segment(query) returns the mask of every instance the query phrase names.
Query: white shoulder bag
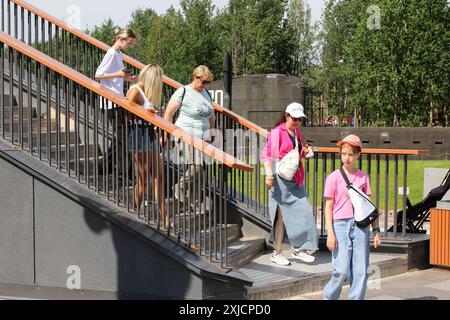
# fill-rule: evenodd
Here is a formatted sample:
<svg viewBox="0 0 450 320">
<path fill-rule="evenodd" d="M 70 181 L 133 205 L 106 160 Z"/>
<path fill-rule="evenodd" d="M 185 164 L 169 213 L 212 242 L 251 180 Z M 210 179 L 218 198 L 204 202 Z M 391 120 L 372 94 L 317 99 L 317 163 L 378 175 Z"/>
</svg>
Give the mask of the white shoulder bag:
<svg viewBox="0 0 450 320">
<path fill-rule="evenodd" d="M 366 228 L 376 220 L 378 219 L 379 215 L 378 210 L 368 196 L 357 187 L 351 184 L 343 168 L 340 168 L 341 173 L 345 180 L 347 185 L 348 193 L 354 209 L 354 218 L 356 223 L 359 228 Z"/>
<path fill-rule="evenodd" d="M 276 163 L 276 173 L 281 177 L 286 180 L 291 181 L 298 169 L 300 160 L 298 140 L 297 137 L 297 133 L 295 130 L 295 148 L 285 155 L 281 160 Z"/>
</svg>

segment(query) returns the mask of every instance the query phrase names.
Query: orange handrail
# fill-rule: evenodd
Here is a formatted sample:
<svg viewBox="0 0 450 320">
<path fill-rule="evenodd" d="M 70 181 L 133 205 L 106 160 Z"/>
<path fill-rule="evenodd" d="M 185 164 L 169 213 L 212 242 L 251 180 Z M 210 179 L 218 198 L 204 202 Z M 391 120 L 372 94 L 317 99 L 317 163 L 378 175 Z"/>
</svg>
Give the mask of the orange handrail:
<svg viewBox="0 0 450 320">
<path fill-rule="evenodd" d="M 73 81 L 116 104 L 148 122 L 149 122 L 206 154 L 212 158 L 230 167 L 249 172 L 253 171 L 252 167 L 226 153 L 219 149 L 192 135 L 168 121 L 152 113 L 147 111 L 135 103 L 131 103 L 124 98 L 108 88 L 63 64 L 5 33 L 0 31 L 0 40 L 6 45 L 13 48 L 32 59 Z"/>
<path fill-rule="evenodd" d="M 415 150 L 393 149 L 377 149 L 365 148 L 361 150 L 363 154 L 370 154 L 397 155 L 417 155 L 417 156 L 430 154 L 430 150 Z M 339 148 L 333 147 L 315 147 L 314 150 L 315 152 L 326 153 L 340 153 Z"/>
<path fill-rule="evenodd" d="M 48 14 L 34 6 L 22 0 L 9 0 L 12 2 L 59 27 L 75 35 L 85 41 L 105 51 L 109 51 L 110 46 L 81 31 L 69 26 L 62 21 Z M 267 138 L 269 132 L 265 129 L 242 117 L 235 113 L 219 105 L 214 103 L 213 106 L 216 111 L 221 113 L 247 128 Z M 123 58 L 125 62 L 141 70 L 146 66 L 130 56 L 124 55 Z M 182 84 L 166 76 L 165 75 L 163 81 L 176 89 L 180 88 Z"/>
</svg>

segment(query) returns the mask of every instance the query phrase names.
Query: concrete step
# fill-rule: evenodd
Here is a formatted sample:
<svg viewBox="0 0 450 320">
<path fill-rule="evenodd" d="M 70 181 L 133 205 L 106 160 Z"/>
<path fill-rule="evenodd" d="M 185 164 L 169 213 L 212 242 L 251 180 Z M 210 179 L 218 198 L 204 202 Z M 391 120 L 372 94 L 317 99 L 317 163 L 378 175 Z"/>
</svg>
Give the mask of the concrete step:
<svg viewBox="0 0 450 320">
<path fill-rule="evenodd" d="M 291 262 L 291 265 L 286 267 L 279 266 L 271 262 L 270 257 L 273 252 L 268 252 L 262 255 L 250 263 L 238 269 L 254 280 L 253 286 L 247 288 L 247 298 L 253 300 L 270 300 L 283 299 L 307 293 L 321 291 L 330 279 L 332 271 L 331 256 L 331 252 L 321 251 L 314 253 L 316 260 L 313 264 L 308 264 L 296 261 L 290 257 L 291 251 L 287 249 L 283 252 Z M 393 254 L 371 253 L 370 257 L 369 278 L 369 283 L 378 279 L 392 276 L 404 273 L 408 271 L 408 259 L 406 254 Z"/>
<path fill-rule="evenodd" d="M 242 238 L 229 245 L 229 265 L 233 267 L 238 268 L 252 261 L 259 256 L 265 251 L 265 239 L 259 238 Z"/>
<path fill-rule="evenodd" d="M 20 113 L 20 108 L 17 106 L 13 107 L 12 113 L 10 106 L 6 106 L 2 109 L 0 106 L 0 118 L 3 117 L 8 120 L 11 116 L 11 113 L 13 114 L 13 118 L 15 119 L 19 119 Z M 31 118 L 37 118 L 37 110 L 35 107 L 31 107 L 31 110 L 29 106 L 23 106 L 22 109 L 22 116 L 25 120 L 30 118 L 30 111 L 31 113 Z"/>
<path fill-rule="evenodd" d="M 197 247 L 200 242 L 204 245 L 206 239 L 206 243 L 210 243 L 209 242 L 210 237 L 213 243 L 216 238 L 219 242 L 221 232 L 224 233 L 225 231 L 225 226 L 223 225 L 221 226 L 217 226 L 214 231 L 214 228 L 209 228 L 205 230 L 198 230 L 198 225 L 195 231 L 192 227 L 184 229 L 182 225 L 179 231 L 179 234 L 183 241 L 187 243 L 193 244 Z M 241 237 L 240 230 L 240 226 L 236 224 L 227 225 L 227 242 L 230 243 L 237 241 Z M 177 227 L 175 224 L 175 230 Z M 219 245 L 219 243 L 216 244 Z"/>
<path fill-rule="evenodd" d="M 47 118 L 32 118 L 31 123 L 32 133 L 35 134 L 39 133 L 39 122 L 41 126 L 40 129 L 43 134 L 47 132 Z M 30 126 L 29 119 L 23 119 L 22 124 L 22 129 L 24 134 L 28 134 Z M 50 132 L 57 132 L 57 123 L 55 119 L 51 119 L 50 124 Z M 19 120 L 14 118 L 12 128 L 15 133 L 19 132 Z M 4 128 L 6 132 L 10 132 L 11 124 L 10 119 L 5 119 Z M 60 131 L 65 132 L 65 124 L 60 123 Z M 3 124 L 0 118 L 0 129 Z M 73 127 L 69 131 L 74 132 L 75 131 Z"/>
<path fill-rule="evenodd" d="M 40 134 L 32 134 L 32 145 L 37 147 L 39 137 L 40 135 L 41 145 L 42 146 L 46 145 L 47 141 L 47 132 L 43 132 Z M 14 131 L 12 138 L 12 142 L 11 139 L 11 133 L 6 131 L 5 134 L 5 139 L 13 143 L 14 144 L 19 144 L 19 140 L 20 134 Z M 58 133 L 54 132 L 50 132 L 49 135 L 50 136 L 49 143 L 51 145 L 56 145 Z M 77 138 L 74 131 L 69 133 L 69 144 L 74 144 L 79 139 Z M 65 144 L 66 134 L 65 132 L 61 132 L 59 137 L 60 139 L 61 145 Z M 28 133 L 24 131 L 22 136 L 25 144 L 29 145 L 29 141 Z"/>
</svg>

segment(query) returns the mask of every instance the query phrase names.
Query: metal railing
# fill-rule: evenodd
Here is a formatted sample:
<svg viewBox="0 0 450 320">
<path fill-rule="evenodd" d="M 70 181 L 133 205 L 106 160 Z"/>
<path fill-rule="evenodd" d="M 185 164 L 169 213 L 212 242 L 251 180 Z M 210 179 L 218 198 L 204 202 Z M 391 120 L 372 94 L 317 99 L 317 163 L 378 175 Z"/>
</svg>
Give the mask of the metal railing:
<svg viewBox="0 0 450 320">
<path fill-rule="evenodd" d="M 70 67 L 93 79 L 96 68 L 99 64 L 103 55 L 110 47 L 102 42 L 74 28 L 21 0 L 2 0 L 2 30 L 19 39 L 27 42 L 38 50 L 51 56 Z M 215 146 L 252 167 L 254 171 L 249 173 L 239 170 L 225 170 L 225 179 L 228 184 L 229 201 L 240 208 L 245 215 L 266 225 L 270 225 L 267 205 L 268 193 L 261 171 L 262 166 L 259 161 L 259 151 L 265 146 L 268 135 L 268 131 L 216 104 L 215 103 L 217 136 Z M 399 208 L 405 213 L 406 209 L 406 195 L 398 202 L 398 185 L 406 186 L 406 170 L 403 176 L 403 181 L 399 180 L 398 171 L 399 162 L 405 168 L 407 168 L 408 155 L 425 155 L 424 151 L 368 150 L 364 156 L 367 171 L 373 178 L 375 200 L 377 205 L 388 207 L 390 202 L 395 202 L 384 214 L 384 237 L 399 237 L 397 223 L 392 221 L 391 212 Z M 305 162 L 306 185 L 315 216 L 317 217 L 322 235 L 324 235 L 323 203 L 320 188 L 329 168 L 336 168 L 336 153 L 326 148 L 318 148 L 314 159 Z M 163 105 L 167 104 L 172 94 L 181 84 L 165 76 Z M 392 170 L 395 178 L 393 188 L 389 183 L 381 185 L 380 169 L 383 161 L 388 170 Z M 138 61 L 125 55 L 124 60 L 128 67 L 136 74 L 145 66 Z M 388 233 L 386 224 L 394 223 L 393 234 Z M 406 226 L 401 227 L 401 236 L 405 237 Z M 324 172 L 319 172 L 319 168 L 325 168 Z M 395 168 L 389 169 L 391 162 Z M 392 172 L 387 175 L 392 179 Z M 403 216 L 402 223 L 406 223 Z"/>
<path fill-rule="evenodd" d="M 223 268 L 228 267 L 228 243 L 231 237 L 227 220 L 227 198 L 228 182 L 225 176 L 226 170 L 251 171 L 251 167 L 197 138 L 137 105 L 128 102 L 112 91 L 38 51 L 0 31 L 0 130 L 2 138 L 32 155 L 127 210 L 137 218 L 157 228 L 171 237 L 214 262 L 219 262 Z M 93 126 L 87 125 L 79 119 L 82 113 L 93 119 Z M 167 141 L 161 145 L 160 138 L 167 136 Z M 36 86 L 36 91 L 31 90 L 34 81 Z M 180 158 L 179 150 L 185 153 Z"/>
<path fill-rule="evenodd" d="M 380 213 L 380 225 L 382 232 L 382 237 L 392 239 L 400 238 L 404 239 L 406 236 L 408 220 L 406 216 L 407 204 L 408 176 L 408 156 L 428 155 L 429 151 L 423 150 L 364 149 L 358 163 L 359 168 L 370 176 L 372 191 L 372 198 Z M 315 153 L 313 158 L 303 161 L 305 172 L 305 186 L 321 238 L 326 236 L 324 189 L 326 177 L 332 172 L 340 168 L 341 164 L 338 148 L 321 148 L 315 147 Z M 252 163 L 255 169 L 252 173 L 233 172 L 233 179 L 237 182 L 231 181 L 232 198 L 238 197 L 240 203 L 245 205 L 249 210 L 264 217 L 266 221 L 270 221 L 268 209 L 268 189 L 264 182 L 265 171 L 261 170 L 261 166 L 253 161 L 261 149 L 253 150 L 252 145 L 265 147 L 265 143 L 254 139 L 253 144 L 248 144 L 249 148 L 243 148 L 244 155 L 237 155 L 237 159 L 252 159 Z M 401 216 L 396 214 L 402 212 Z"/>
</svg>

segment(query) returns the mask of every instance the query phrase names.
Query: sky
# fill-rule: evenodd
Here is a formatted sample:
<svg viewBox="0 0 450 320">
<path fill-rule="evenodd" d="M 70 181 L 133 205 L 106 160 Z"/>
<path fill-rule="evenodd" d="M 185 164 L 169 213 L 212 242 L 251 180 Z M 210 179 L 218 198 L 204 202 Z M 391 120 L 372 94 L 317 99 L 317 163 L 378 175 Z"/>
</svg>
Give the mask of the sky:
<svg viewBox="0 0 450 320">
<path fill-rule="evenodd" d="M 42 0 L 26 0 L 26 1 L 51 15 L 64 21 L 81 30 L 90 29 L 97 25 L 101 25 L 104 20 L 111 17 L 115 23 L 120 26 L 124 26 L 130 21 L 132 12 L 139 8 L 151 8 L 159 14 L 164 13 L 172 4 L 175 8 L 179 8 L 179 0 L 128 0 L 124 1 L 112 0 L 60 0 L 56 1 Z M 319 20 L 325 0 L 306 0 L 311 8 L 313 21 Z M 214 5 L 220 8 L 225 7 L 229 0 L 213 0 Z M 116 2 L 116 6 L 111 4 Z"/>
</svg>

